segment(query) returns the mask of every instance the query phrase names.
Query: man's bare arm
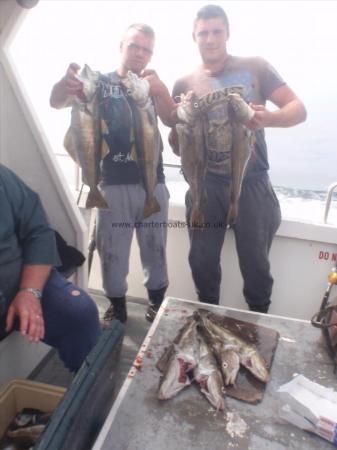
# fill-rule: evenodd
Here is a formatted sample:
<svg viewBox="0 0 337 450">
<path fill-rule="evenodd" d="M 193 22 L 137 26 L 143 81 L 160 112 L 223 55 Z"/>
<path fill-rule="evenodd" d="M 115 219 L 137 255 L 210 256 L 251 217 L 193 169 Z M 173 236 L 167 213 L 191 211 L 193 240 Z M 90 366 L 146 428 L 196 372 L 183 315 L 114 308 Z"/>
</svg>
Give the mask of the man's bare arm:
<svg viewBox="0 0 337 450">
<path fill-rule="evenodd" d="M 180 152 L 178 138 L 178 136 L 175 125 L 174 127 L 172 127 L 168 137 L 168 141 L 175 155 L 180 156 Z"/>
<path fill-rule="evenodd" d="M 255 130 L 266 127 L 291 127 L 305 121 L 307 115 L 305 107 L 303 103 L 287 85 L 283 85 L 276 89 L 270 96 L 269 100 L 279 108 L 274 111 L 270 111 L 263 105 L 259 105 L 251 104 L 252 107 L 256 112 L 251 121 L 247 124 L 248 128 Z"/>
<path fill-rule="evenodd" d="M 176 111 L 177 106 L 171 97 L 169 92 L 166 86 L 160 79 L 157 74 L 154 70 L 143 70 L 142 77 L 146 79 L 149 83 L 150 87 L 150 96 L 154 99 L 157 112 L 161 120 L 166 126 L 171 127 L 175 125 L 178 121 Z"/>
</svg>

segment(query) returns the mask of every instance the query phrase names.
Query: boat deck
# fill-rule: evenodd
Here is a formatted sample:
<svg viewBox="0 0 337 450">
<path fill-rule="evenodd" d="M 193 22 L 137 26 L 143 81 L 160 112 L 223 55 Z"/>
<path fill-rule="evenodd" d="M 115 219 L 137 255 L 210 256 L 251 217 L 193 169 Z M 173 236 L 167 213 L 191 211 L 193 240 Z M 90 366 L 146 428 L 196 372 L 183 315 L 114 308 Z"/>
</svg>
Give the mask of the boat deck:
<svg viewBox="0 0 337 450">
<path fill-rule="evenodd" d="M 125 334 L 121 354 L 120 368 L 115 388 L 119 389 L 123 382 L 135 358 L 151 324 L 145 320 L 145 314 L 148 302 L 144 299 L 129 297 L 127 298 L 128 319 L 125 328 Z M 51 350 L 47 355 L 30 375 L 29 379 L 54 385 L 65 387 L 69 387 L 74 376 L 66 369 L 57 354 L 56 350 Z M 109 304 L 103 294 L 97 291 L 89 290 L 98 307 L 101 318 Z"/>
<path fill-rule="evenodd" d="M 121 449 L 144 450 L 154 450 L 165 447 L 166 450 L 175 450 L 179 448 L 201 450 L 208 448 L 219 450 L 232 448 L 251 450 L 328 449 L 333 448 L 332 444 L 316 436 L 297 428 L 280 418 L 279 411 L 281 404 L 277 390 L 282 385 L 291 380 L 294 373 L 302 374 L 324 386 L 336 389 L 336 378 L 333 372 L 333 365 L 325 351 L 321 341 L 319 329 L 313 328 L 310 322 L 210 305 L 204 305 L 205 309 L 231 319 L 248 322 L 252 327 L 247 328 L 261 345 L 261 355 L 265 334 L 267 330 L 279 333 L 279 339 L 273 362 L 270 369 L 270 380 L 266 385 L 262 401 L 256 404 L 237 400 L 227 387 L 226 406 L 224 411 L 216 411 L 193 385 L 182 391 L 176 396 L 166 401 L 159 401 L 157 395 L 160 373 L 154 365 L 191 314 L 200 307 L 200 303 L 167 297 L 141 347 L 138 355 L 139 363 L 131 369 L 113 405 L 92 450 L 117 450 Z M 257 382 L 247 373 L 251 389 Z M 240 389 L 241 378 L 239 374 L 234 390 Z"/>
</svg>

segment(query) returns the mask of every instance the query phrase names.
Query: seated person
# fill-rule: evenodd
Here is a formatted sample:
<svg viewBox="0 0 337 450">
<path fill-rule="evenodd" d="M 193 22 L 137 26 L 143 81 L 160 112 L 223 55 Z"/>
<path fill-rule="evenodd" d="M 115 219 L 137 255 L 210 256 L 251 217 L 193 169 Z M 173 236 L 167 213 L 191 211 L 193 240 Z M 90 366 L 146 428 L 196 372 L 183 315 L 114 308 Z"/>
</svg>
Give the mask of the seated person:
<svg viewBox="0 0 337 450">
<path fill-rule="evenodd" d="M 38 195 L 9 169 L 0 164 L 0 299 L 0 336 L 16 329 L 30 341 L 41 341 L 56 348 L 66 367 L 71 371 L 77 371 L 87 355 L 99 339 L 101 332 L 97 307 L 88 294 L 64 278 L 54 267 L 60 264 L 55 242 L 55 233 L 50 227 Z"/>
</svg>

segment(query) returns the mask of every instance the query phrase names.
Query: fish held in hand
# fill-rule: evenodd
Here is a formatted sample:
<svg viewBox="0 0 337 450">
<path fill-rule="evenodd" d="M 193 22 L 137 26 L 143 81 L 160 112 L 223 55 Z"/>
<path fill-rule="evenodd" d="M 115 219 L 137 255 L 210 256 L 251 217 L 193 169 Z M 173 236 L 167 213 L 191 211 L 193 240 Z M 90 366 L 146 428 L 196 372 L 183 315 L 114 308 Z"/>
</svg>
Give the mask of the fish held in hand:
<svg viewBox="0 0 337 450">
<path fill-rule="evenodd" d="M 149 84 L 147 80 L 139 78 L 136 74 L 128 71 L 127 76 L 121 81 L 126 89 L 129 97 L 129 102 L 132 112 L 134 124 L 136 150 L 134 158 L 136 160 L 140 170 L 143 186 L 145 190 L 146 196 L 143 214 L 145 219 L 154 213 L 160 212 L 160 206 L 154 194 L 155 188 L 157 184 L 157 167 L 159 162 L 161 147 L 161 139 L 158 128 L 154 109 L 149 97 Z"/>
<path fill-rule="evenodd" d="M 200 227 L 204 224 L 204 216 L 202 211 L 207 200 L 205 186 L 205 180 L 207 168 L 207 153 L 205 144 L 203 124 L 202 118 L 199 114 L 197 96 L 191 91 L 185 96 L 181 96 L 182 102 L 177 109 L 177 115 L 184 122 L 176 125 L 181 159 L 182 169 L 190 188 L 190 192 L 192 200 L 192 208 L 189 226 L 193 228 Z"/>
<path fill-rule="evenodd" d="M 93 71 L 86 64 L 80 74 L 80 78 L 83 85 L 83 95 L 80 100 L 78 97 L 74 97 L 71 114 L 71 123 L 64 139 L 64 147 L 76 163 L 81 167 L 82 173 L 82 182 L 90 187 L 86 203 L 86 208 L 108 208 L 108 205 L 99 190 L 98 185 L 101 179 L 100 162 L 109 152 L 109 148 L 102 135 L 108 133 L 107 126 L 103 119 L 100 116 L 97 94 L 97 90 L 100 76 L 99 72 Z"/>
<path fill-rule="evenodd" d="M 251 131 L 243 125 L 239 123 L 232 123 L 232 139 L 231 162 L 232 171 L 231 182 L 230 204 L 226 222 L 230 225 L 234 224 L 237 218 L 239 209 L 239 202 L 244 175 L 250 158 L 252 153 L 253 145 L 253 135 Z"/>
<path fill-rule="evenodd" d="M 245 126 L 253 117 L 255 112 L 244 100 L 238 93 L 231 93 L 228 95 L 229 109 L 229 114 L 231 118 L 232 139 L 231 160 L 232 173 L 231 180 L 231 192 L 230 205 L 227 218 L 227 223 L 230 225 L 234 224 L 238 216 L 239 202 L 241 191 L 242 183 L 248 163 L 252 153 L 254 145 L 254 134 Z"/>
</svg>

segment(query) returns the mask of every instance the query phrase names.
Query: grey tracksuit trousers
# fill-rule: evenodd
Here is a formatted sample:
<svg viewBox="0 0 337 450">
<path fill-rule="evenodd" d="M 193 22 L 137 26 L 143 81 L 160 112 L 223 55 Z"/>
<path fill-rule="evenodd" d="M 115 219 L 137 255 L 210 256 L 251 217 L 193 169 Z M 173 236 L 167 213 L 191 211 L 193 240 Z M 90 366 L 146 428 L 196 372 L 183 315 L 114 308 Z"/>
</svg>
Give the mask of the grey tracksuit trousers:
<svg viewBox="0 0 337 450">
<path fill-rule="evenodd" d="M 233 227 L 240 268 L 244 282 L 243 294 L 248 304 L 252 307 L 268 307 L 272 291 L 273 279 L 270 272 L 269 253 L 273 238 L 280 224 L 281 218 L 279 203 L 274 192 L 267 173 L 260 176 L 248 179 L 243 183 L 237 221 Z M 208 178 L 206 183 L 207 193 L 207 203 L 204 210 L 205 222 L 207 226 L 203 229 L 189 229 L 190 243 L 189 261 L 193 278 L 200 301 L 213 304 L 219 304 L 221 276 L 220 258 L 226 230 L 226 219 L 228 211 L 230 194 L 229 183 L 220 183 Z M 186 197 L 186 213 L 188 222 L 191 212 L 191 198 L 188 190 Z"/>
<path fill-rule="evenodd" d="M 115 298 L 124 297 L 127 291 L 127 277 L 129 270 L 129 257 L 134 230 L 136 230 L 136 236 L 140 250 L 140 254 L 144 275 L 144 285 L 149 290 L 160 290 L 168 285 L 166 254 L 167 228 L 169 193 L 164 183 L 158 183 L 154 192 L 161 209 L 160 211 L 143 220 L 143 211 L 145 199 L 145 192 L 141 184 L 112 185 L 102 186 L 102 192 L 109 206 L 108 210 L 100 209 L 98 213 L 96 239 L 97 247 L 101 263 L 103 282 L 103 286 L 106 296 Z"/>
</svg>

